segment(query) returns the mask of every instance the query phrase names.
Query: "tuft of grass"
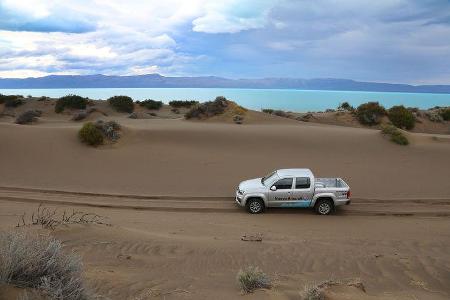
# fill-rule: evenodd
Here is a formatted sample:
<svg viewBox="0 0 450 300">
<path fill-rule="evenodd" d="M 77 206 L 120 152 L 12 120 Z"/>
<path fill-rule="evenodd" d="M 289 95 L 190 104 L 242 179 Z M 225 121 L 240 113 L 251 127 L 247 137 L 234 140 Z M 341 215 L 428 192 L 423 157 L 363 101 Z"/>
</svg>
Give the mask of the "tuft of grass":
<svg viewBox="0 0 450 300">
<path fill-rule="evenodd" d="M 237 280 L 242 290 L 247 293 L 250 293 L 257 289 L 266 288 L 271 288 L 272 284 L 270 278 L 261 270 L 257 267 L 252 266 L 248 266 L 248 267 L 239 271 L 237 275 Z"/>
<path fill-rule="evenodd" d="M 0 233 L 0 283 L 7 284 L 36 289 L 46 298 L 50 299 L 81 300 L 89 299 L 88 293 L 84 285 L 82 277 L 82 265 L 80 257 L 72 253 L 64 253 L 62 243 L 54 238 L 48 236 L 33 234 L 28 234 L 17 231 Z"/>
</svg>

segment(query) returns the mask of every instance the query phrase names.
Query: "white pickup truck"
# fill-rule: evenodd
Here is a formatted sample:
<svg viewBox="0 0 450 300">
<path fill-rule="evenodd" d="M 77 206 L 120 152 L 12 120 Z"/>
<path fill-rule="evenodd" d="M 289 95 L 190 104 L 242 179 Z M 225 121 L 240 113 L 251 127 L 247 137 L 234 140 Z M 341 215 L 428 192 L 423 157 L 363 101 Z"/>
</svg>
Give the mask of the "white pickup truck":
<svg viewBox="0 0 450 300">
<path fill-rule="evenodd" d="M 350 198 L 351 194 L 349 186 L 340 178 L 315 178 L 310 169 L 281 169 L 271 173 L 265 177 L 247 180 L 240 183 L 236 191 L 235 201 L 242 207 L 246 207 L 248 212 L 253 214 L 262 213 L 268 207 L 296 207 L 313 208 L 318 214 L 327 215 L 331 213 L 337 206 L 350 204 Z"/>
</svg>

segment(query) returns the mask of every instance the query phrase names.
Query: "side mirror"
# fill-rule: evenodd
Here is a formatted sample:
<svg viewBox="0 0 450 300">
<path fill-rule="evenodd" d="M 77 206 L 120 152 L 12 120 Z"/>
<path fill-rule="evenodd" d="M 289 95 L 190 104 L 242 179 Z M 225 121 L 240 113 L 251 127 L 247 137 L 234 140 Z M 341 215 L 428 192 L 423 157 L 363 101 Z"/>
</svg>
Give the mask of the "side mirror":
<svg viewBox="0 0 450 300">
<path fill-rule="evenodd" d="M 274 185 L 269 189 L 272 191 L 276 191 L 277 189 L 275 185 Z"/>
</svg>

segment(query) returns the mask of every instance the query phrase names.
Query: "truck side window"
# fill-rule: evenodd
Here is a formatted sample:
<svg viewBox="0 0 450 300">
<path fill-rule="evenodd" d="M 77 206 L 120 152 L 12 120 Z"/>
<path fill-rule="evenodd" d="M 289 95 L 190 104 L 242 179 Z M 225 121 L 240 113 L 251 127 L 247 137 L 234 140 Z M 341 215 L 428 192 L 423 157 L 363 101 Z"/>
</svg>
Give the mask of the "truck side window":
<svg viewBox="0 0 450 300">
<path fill-rule="evenodd" d="M 295 188 L 298 189 L 305 189 L 310 188 L 310 178 L 308 177 L 296 177 L 296 183 Z"/>
<path fill-rule="evenodd" d="M 273 185 L 276 186 L 277 190 L 282 189 L 290 189 L 292 188 L 293 178 L 286 178 L 279 180 Z"/>
</svg>

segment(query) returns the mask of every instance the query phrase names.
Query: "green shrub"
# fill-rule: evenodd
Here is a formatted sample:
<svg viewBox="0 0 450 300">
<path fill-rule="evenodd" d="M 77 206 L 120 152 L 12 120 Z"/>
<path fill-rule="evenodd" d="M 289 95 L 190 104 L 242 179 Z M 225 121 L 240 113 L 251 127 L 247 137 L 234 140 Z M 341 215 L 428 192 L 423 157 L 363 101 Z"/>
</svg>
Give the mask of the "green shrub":
<svg viewBox="0 0 450 300">
<path fill-rule="evenodd" d="M 382 125 L 381 129 L 381 133 L 389 136 L 391 141 L 397 144 L 402 145 L 408 145 L 409 141 L 405 135 L 396 127 L 392 125 L 388 124 L 389 125 Z"/>
<path fill-rule="evenodd" d="M 237 276 L 237 280 L 242 290 L 247 293 L 252 293 L 255 289 L 266 288 L 271 288 L 271 281 L 269 277 L 257 267 L 250 266 L 242 270 L 242 269 L 238 272 Z"/>
<path fill-rule="evenodd" d="M 142 101 L 138 104 L 141 106 L 146 108 L 150 110 L 158 110 L 163 106 L 163 102 L 162 101 L 158 101 L 150 99 L 149 99 Z"/>
<path fill-rule="evenodd" d="M 450 108 L 445 108 L 441 110 L 440 113 L 440 114 L 445 121 L 450 121 Z"/>
<path fill-rule="evenodd" d="M 83 125 L 78 134 L 79 137 L 82 142 L 92 146 L 97 146 L 103 144 L 103 142 L 104 138 L 101 130 L 96 127 L 93 123 L 89 122 Z"/>
<path fill-rule="evenodd" d="M 271 114 L 275 111 L 272 109 L 262 109 L 262 112 L 269 114 Z"/>
<path fill-rule="evenodd" d="M 225 97 L 219 96 L 214 101 L 210 101 L 206 102 L 196 105 L 189 110 L 185 115 L 185 119 L 198 118 L 196 119 L 208 118 L 217 115 L 224 114 L 225 110 L 229 105 L 229 101 Z"/>
<path fill-rule="evenodd" d="M 339 110 L 352 111 L 350 112 L 354 111 L 354 107 L 352 106 L 347 102 L 345 102 L 341 103 L 338 107 L 338 111 Z"/>
<path fill-rule="evenodd" d="M 413 113 L 402 105 L 398 106 L 394 106 L 388 110 L 388 117 L 389 119 L 396 127 L 405 129 L 409 130 L 413 128 L 414 128 L 416 120 Z"/>
<path fill-rule="evenodd" d="M 199 102 L 194 100 L 185 100 L 187 101 L 179 100 L 174 100 L 169 102 L 169 105 L 175 108 L 180 108 L 184 107 L 185 108 L 189 108 L 195 105 L 199 104 Z"/>
<path fill-rule="evenodd" d="M 131 97 L 125 96 L 113 96 L 107 100 L 109 103 L 116 111 L 130 113 L 134 111 L 134 105 L 133 100 Z"/>
<path fill-rule="evenodd" d="M 380 123 L 381 119 L 386 113 L 385 108 L 382 106 L 377 102 L 370 102 L 362 104 L 357 108 L 356 113 L 356 115 L 360 123 L 364 125 L 370 125 L 368 126 L 376 125 Z"/>
<path fill-rule="evenodd" d="M 68 108 L 71 109 L 85 109 L 88 102 L 88 99 L 77 95 L 68 95 L 60 98 L 56 101 L 55 110 L 56 113 L 60 113 L 64 111 L 64 109 Z"/>
<path fill-rule="evenodd" d="M 391 135 L 390 140 L 395 143 L 401 145 L 408 145 L 409 143 L 409 141 L 406 136 L 405 136 L 399 131 Z"/>
</svg>

